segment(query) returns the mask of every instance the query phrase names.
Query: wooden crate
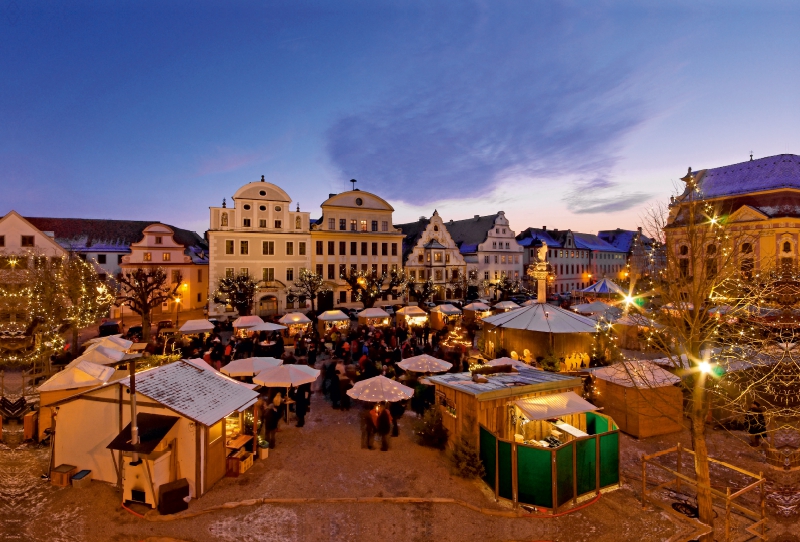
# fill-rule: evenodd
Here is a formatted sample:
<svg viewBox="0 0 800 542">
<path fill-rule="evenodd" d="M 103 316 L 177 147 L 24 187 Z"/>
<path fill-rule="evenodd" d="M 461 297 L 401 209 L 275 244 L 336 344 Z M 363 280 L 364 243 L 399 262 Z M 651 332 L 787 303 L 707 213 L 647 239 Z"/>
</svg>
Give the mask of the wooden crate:
<svg viewBox="0 0 800 542">
<path fill-rule="evenodd" d="M 51 484 L 60 487 L 66 487 L 70 486 L 72 476 L 78 471 L 77 467 L 73 465 L 62 464 L 51 470 L 50 476 Z"/>
<path fill-rule="evenodd" d="M 32 440 L 37 440 L 37 430 L 38 412 L 33 411 L 26 414 L 23 419 L 23 427 L 24 439 L 25 441 Z"/>
<path fill-rule="evenodd" d="M 239 464 L 239 474 L 243 474 L 252 467 L 254 459 L 252 453 L 245 453 L 241 458 Z"/>
</svg>

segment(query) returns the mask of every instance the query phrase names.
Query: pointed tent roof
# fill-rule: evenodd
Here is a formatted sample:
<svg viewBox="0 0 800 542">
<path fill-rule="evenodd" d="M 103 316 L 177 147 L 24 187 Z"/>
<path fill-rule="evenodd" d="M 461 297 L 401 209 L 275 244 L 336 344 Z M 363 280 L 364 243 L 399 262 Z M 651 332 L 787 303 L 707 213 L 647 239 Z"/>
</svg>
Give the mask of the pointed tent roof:
<svg viewBox="0 0 800 542">
<path fill-rule="evenodd" d="M 615 283 L 609 279 L 604 278 L 580 291 L 587 293 L 614 293 L 622 295 L 626 293 Z"/>
<path fill-rule="evenodd" d="M 318 316 L 318 319 L 324 321 L 340 321 L 349 320 L 349 317 L 340 310 L 330 310 L 324 312 Z"/>
<path fill-rule="evenodd" d="M 593 320 L 556 306 L 542 303 L 538 303 L 526 307 L 484 318 L 483 322 L 502 328 L 526 330 L 549 333 L 597 333 L 597 324 Z"/>
</svg>

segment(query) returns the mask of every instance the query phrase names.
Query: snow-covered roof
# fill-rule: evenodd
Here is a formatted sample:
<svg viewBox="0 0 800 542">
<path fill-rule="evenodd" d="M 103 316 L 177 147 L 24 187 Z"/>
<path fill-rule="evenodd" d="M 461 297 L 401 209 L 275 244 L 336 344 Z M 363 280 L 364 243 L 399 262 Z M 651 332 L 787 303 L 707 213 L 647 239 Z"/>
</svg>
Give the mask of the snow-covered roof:
<svg viewBox="0 0 800 542">
<path fill-rule="evenodd" d="M 242 316 L 238 318 L 233 322 L 232 326 L 235 328 L 249 328 L 263 323 L 263 320 L 259 316 L 253 315 L 247 316 Z"/>
<path fill-rule="evenodd" d="M 222 374 L 212 370 L 204 370 L 191 363 L 183 360 L 151 369 L 136 374 L 136 391 L 166 406 L 172 410 L 203 425 L 210 426 L 234 412 L 248 407 L 256 401 L 258 393 Z M 130 378 L 127 377 L 119 382 L 129 388 Z"/>
<path fill-rule="evenodd" d="M 553 305 L 538 303 L 529 306 L 491 316 L 483 319 L 484 323 L 503 328 L 526 330 L 550 333 L 597 333 L 597 324 L 593 320 Z"/>
<path fill-rule="evenodd" d="M 115 374 L 115 368 L 104 366 L 99 364 L 84 360 L 68 367 L 52 376 L 38 388 L 38 392 L 59 391 L 79 388 L 99 386 L 107 382 Z"/>
<path fill-rule="evenodd" d="M 573 232 L 573 236 L 575 247 L 579 249 L 603 252 L 625 252 L 608 243 L 596 235 L 583 233 Z"/>
<path fill-rule="evenodd" d="M 591 285 L 584 289 L 580 290 L 581 292 L 592 293 L 614 293 L 623 295 L 626 293 L 618 285 L 609 279 L 604 278 L 599 281 Z"/>
<path fill-rule="evenodd" d="M 306 315 L 298 312 L 291 312 L 293 313 L 288 313 L 282 316 L 278 321 L 282 324 L 288 325 L 289 324 L 307 324 L 312 322 Z"/>
<path fill-rule="evenodd" d="M 592 370 L 592 374 L 599 379 L 615 383 L 625 387 L 648 388 L 670 386 L 680 382 L 680 378 L 652 362 L 644 360 L 631 360 Z"/>
<path fill-rule="evenodd" d="M 358 318 L 389 318 L 390 316 L 388 313 L 377 307 L 369 308 L 363 310 L 358 313 Z"/>
<path fill-rule="evenodd" d="M 693 172 L 696 177 L 699 188 L 704 198 L 712 198 L 742 194 L 785 188 L 800 189 L 800 156 L 789 154 L 781 154 L 720 167 Z"/>
<path fill-rule="evenodd" d="M 340 310 L 330 310 L 324 312 L 318 316 L 318 319 L 324 321 L 340 321 L 349 320 L 349 317 Z"/>
<path fill-rule="evenodd" d="M 430 310 L 433 312 L 439 312 L 445 315 L 456 315 L 461 314 L 461 310 L 454 306 L 450 304 L 443 304 L 435 307 Z"/>
</svg>

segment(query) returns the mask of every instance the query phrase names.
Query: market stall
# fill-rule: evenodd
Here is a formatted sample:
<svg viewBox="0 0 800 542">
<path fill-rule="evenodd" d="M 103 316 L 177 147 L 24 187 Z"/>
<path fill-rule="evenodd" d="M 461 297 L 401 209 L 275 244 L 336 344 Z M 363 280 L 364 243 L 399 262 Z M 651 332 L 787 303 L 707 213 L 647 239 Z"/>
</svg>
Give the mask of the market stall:
<svg viewBox="0 0 800 542">
<path fill-rule="evenodd" d="M 286 325 L 288 329 L 285 334 L 291 339 L 297 338 L 296 336 L 307 333 L 309 331 L 312 321 L 304 314 L 297 312 L 289 313 L 282 316 L 278 321 L 281 324 Z"/>
<path fill-rule="evenodd" d="M 396 323 L 400 325 L 405 322 L 407 328 L 418 327 L 424 326 L 429 319 L 428 314 L 418 306 L 406 306 L 396 311 Z"/>
<path fill-rule="evenodd" d="M 260 317 L 255 315 L 250 315 L 248 316 L 242 316 L 236 319 L 232 324 L 234 331 L 234 336 L 239 337 L 245 337 L 251 328 L 264 323 Z"/>
<path fill-rule="evenodd" d="M 391 316 L 386 312 L 379 308 L 374 307 L 372 308 L 368 308 L 363 310 L 358 313 L 358 321 L 359 325 L 378 326 L 389 326 Z"/>
<path fill-rule="evenodd" d="M 318 316 L 318 332 L 321 337 L 327 337 L 334 329 L 347 332 L 350 326 L 350 317 L 340 310 L 330 310 L 324 312 Z"/>
<path fill-rule="evenodd" d="M 462 314 L 461 310 L 454 306 L 449 304 L 443 304 L 432 308 L 430 314 L 431 329 L 436 330 L 444 329 L 449 327 L 452 328 L 460 323 Z"/>
<path fill-rule="evenodd" d="M 474 322 L 479 323 L 481 322 L 483 318 L 491 315 L 491 307 L 485 303 L 479 302 L 473 302 L 463 307 L 463 321 L 466 325 Z"/>
<path fill-rule="evenodd" d="M 513 301 L 502 301 L 495 304 L 491 309 L 497 314 L 507 312 L 521 307 Z"/>
<path fill-rule="evenodd" d="M 182 325 L 179 331 L 186 335 L 191 335 L 203 333 L 208 333 L 214 330 L 215 326 L 209 321 L 205 319 L 195 319 L 193 320 L 189 320 Z"/>
<path fill-rule="evenodd" d="M 631 360 L 592 370 L 590 373 L 595 386 L 593 396 L 596 404 L 604 408 L 604 412 L 615 419 L 622 431 L 635 437 L 640 438 L 680 431 L 683 429 L 683 397 L 681 389 L 677 385 L 681 378 L 646 360 Z"/>
</svg>

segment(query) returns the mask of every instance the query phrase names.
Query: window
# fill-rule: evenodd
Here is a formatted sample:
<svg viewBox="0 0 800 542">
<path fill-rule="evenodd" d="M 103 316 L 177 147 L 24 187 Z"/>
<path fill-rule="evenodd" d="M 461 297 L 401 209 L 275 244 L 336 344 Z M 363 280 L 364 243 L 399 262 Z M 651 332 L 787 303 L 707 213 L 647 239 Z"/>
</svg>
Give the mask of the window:
<svg viewBox="0 0 800 542">
<path fill-rule="evenodd" d="M 496 228 L 496 234 L 499 234 L 500 233 L 500 229 L 498 228 Z"/>
<path fill-rule="evenodd" d="M 316 264 L 315 269 L 315 274 L 321 277 L 323 274 L 323 264 Z"/>
<path fill-rule="evenodd" d="M 291 282 L 294 281 L 294 269 L 292 268 L 287 268 L 286 271 L 286 280 Z"/>
<path fill-rule="evenodd" d="M 335 229 L 335 218 L 329 218 L 328 221 L 328 229 L 333 230 Z"/>
<path fill-rule="evenodd" d="M 429 264 L 431 261 L 431 254 L 430 252 L 426 252 L 426 260 Z"/>
<path fill-rule="evenodd" d="M 339 230 L 346 230 L 346 225 L 347 223 L 346 219 L 343 218 L 339 220 Z"/>
<path fill-rule="evenodd" d="M 328 241 L 328 255 L 335 255 L 335 241 Z"/>
<path fill-rule="evenodd" d="M 499 279 L 499 273 L 500 272 L 496 271 L 495 270 L 494 275 L 495 280 Z"/>
<path fill-rule="evenodd" d="M 143 261 L 148 262 L 152 260 L 152 256 L 150 252 L 145 252 L 143 255 Z M 86 255 L 81 255 L 84 256 Z"/>
<path fill-rule="evenodd" d="M 438 268 L 435 272 L 435 280 L 439 281 L 443 280 L 442 270 L 438 270 Z"/>
<path fill-rule="evenodd" d="M 262 280 L 266 282 L 271 282 L 275 280 L 274 277 L 274 268 L 262 268 Z"/>
<path fill-rule="evenodd" d="M 508 249 L 510 248 L 510 244 L 508 243 L 509 242 L 505 243 L 505 248 Z"/>
<path fill-rule="evenodd" d="M 785 253 L 789 253 L 792 251 L 792 247 L 791 242 L 787 241 L 786 240 L 783 244 L 782 251 Z"/>
<path fill-rule="evenodd" d="M 361 255 L 363 256 L 367 256 L 368 254 L 368 243 L 366 242 L 362 242 L 361 245 Z"/>
<path fill-rule="evenodd" d="M 251 225 L 251 219 L 249 218 L 244 218 L 243 221 L 243 226 L 246 227 L 250 227 Z"/>
<path fill-rule="evenodd" d="M 292 242 L 286 242 L 286 255 L 290 256 L 295 254 L 294 253 L 294 243 Z"/>
<path fill-rule="evenodd" d="M 360 229 L 365 232 L 368 231 L 367 228 L 367 221 L 365 220 L 361 220 L 360 223 L 361 228 Z"/>
<path fill-rule="evenodd" d="M 688 276 L 689 272 L 689 260 L 685 258 L 684 259 L 680 259 L 679 264 L 679 268 L 680 276 L 684 278 Z"/>
<path fill-rule="evenodd" d="M 175 284 L 179 283 L 181 280 L 181 274 L 179 270 L 172 270 L 171 275 L 171 281 L 174 285 Z"/>
<path fill-rule="evenodd" d="M 245 268 L 240 268 L 240 275 L 249 276 L 249 268 Z"/>
<path fill-rule="evenodd" d="M 493 242 L 492 245 L 492 246 L 495 250 L 497 247 L 497 242 Z"/>
<path fill-rule="evenodd" d="M 299 255 L 304 256 L 306 255 L 306 242 L 300 241 L 302 242 L 298 242 Z"/>
<path fill-rule="evenodd" d="M 230 255 L 234 254 L 234 241 L 232 240 L 226 240 L 225 243 L 225 253 L 226 255 Z"/>
<path fill-rule="evenodd" d="M 343 256 L 346 255 L 346 242 L 342 241 L 340 241 L 339 244 L 339 254 Z"/>
<path fill-rule="evenodd" d="M 490 262 L 490 257 L 487 255 L 485 255 L 484 258 L 484 262 L 485 264 L 489 264 Z"/>
<path fill-rule="evenodd" d="M 356 256 L 358 252 L 357 247 L 358 246 L 357 242 L 351 242 L 350 245 L 350 255 L 355 256 Z"/>
<path fill-rule="evenodd" d="M 34 247 L 35 245 L 34 236 L 21 236 L 21 246 L 24 247 Z"/>
<path fill-rule="evenodd" d="M 346 290 L 343 290 L 339 292 L 339 302 L 342 303 L 346 303 L 347 301 L 347 294 Z"/>
<path fill-rule="evenodd" d="M 316 255 L 323 255 L 323 241 L 316 241 Z"/>
<path fill-rule="evenodd" d="M 106 264 L 107 262 L 107 256 L 104 254 L 101 254 L 97 255 L 97 263 L 100 264 Z"/>
<path fill-rule="evenodd" d="M 382 224 L 381 231 L 385 231 L 384 232 L 388 231 L 388 221 L 382 221 Z"/>
<path fill-rule="evenodd" d="M 419 270 L 419 277 L 420 281 L 426 280 L 425 279 L 425 270 Z"/>
<path fill-rule="evenodd" d="M 266 211 L 266 206 L 264 205 L 260 205 L 259 208 L 259 210 L 263 212 L 264 211 Z"/>
<path fill-rule="evenodd" d="M 397 243 L 392 243 L 391 254 L 393 256 L 397 256 Z"/>
<path fill-rule="evenodd" d="M 251 208 L 252 207 L 248 204 L 245 204 L 243 207 L 244 210 L 250 210 Z"/>
<path fill-rule="evenodd" d="M 442 262 L 442 253 L 440 252 L 435 252 L 434 255 L 434 262 Z"/>
<path fill-rule="evenodd" d="M 371 271 L 373 276 L 377 276 L 378 270 L 378 265 L 376 264 L 372 264 L 371 267 Z"/>
<path fill-rule="evenodd" d="M 166 252 L 162 253 L 162 261 L 170 261 L 171 255 L 169 252 Z"/>
<path fill-rule="evenodd" d="M 339 278 L 346 276 L 347 272 L 346 265 L 344 264 L 340 264 L 339 267 Z"/>
<path fill-rule="evenodd" d="M 382 264 L 381 267 L 381 273 L 383 274 L 387 274 L 388 272 L 388 265 L 386 264 Z"/>
<path fill-rule="evenodd" d="M 507 256 L 503 255 L 501 257 L 501 263 L 505 264 L 506 262 L 506 257 Z"/>
<path fill-rule="evenodd" d="M 330 280 L 335 280 L 335 264 L 328 264 L 327 269 L 327 278 Z"/>
<path fill-rule="evenodd" d="M 716 255 L 717 249 L 716 245 L 712 244 L 708 245 L 706 249 L 707 257 L 712 257 Z M 788 242 L 784 244 L 784 251 L 786 251 L 787 246 L 791 247 L 790 246 Z"/>
<path fill-rule="evenodd" d="M 411 270 L 410 273 L 410 279 L 413 281 L 417 280 L 416 279 L 416 270 Z"/>
<path fill-rule="evenodd" d="M 275 219 L 274 224 L 275 229 L 281 229 L 282 227 L 282 221 L 280 220 L 276 220 Z"/>
<path fill-rule="evenodd" d="M 688 246 L 684 245 L 681 245 L 679 249 L 679 254 L 683 256 L 689 255 L 688 254 Z"/>
<path fill-rule="evenodd" d="M 234 268 L 225 268 L 225 276 L 229 278 L 233 277 L 234 275 Z"/>
<path fill-rule="evenodd" d="M 197 281 L 198 283 L 202 283 L 203 281 L 203 271 L 202 269 L 198 269 L 197 272 Z"/>
<path fill-rule="evenodd" d="M 504 227 L 502 230 L 503 235 L 504 234 L 506 233 L 506 229 Z"/>
<path fill-rule="evenodd" d="M 424 263 L 424 258 L 423 254 L 419 254 L 418 257 L 418 263 Z"/>
<path fill-rule="evenodd" d="M 4 235 L 0 235 L 0 247 L 5 247 L 5 237 Z"/>
<path fill-rule="evenodd" d="M 498 257 L 496 254 L 494 257 L 494 262 L 495 264 L 499 263 L 498 261 Z"/>
<path fill-rule="evenodd" d="M 197 301 L 198 303 L 202 301 L 202 295 L 203 294 L 199 293 L 197 295 Z"/>
<path fill-rule="evenodd" d="M 249 253 L 249 241 L 243 240 L 241 241 L 240 242 L 240 254 L 243 255 L 248 255 Z"/>
<path fill-rule="evenodd" d="M 388 254 L 388 243 L 382 243 L 381 246 L 381 255 L 383 256 L 387 256 Z"/>
<path fill-rule="evenodd" d="M 353 219 L 351 219 L 350 223 L 350 227 L 351 231 L 356 231 L 357 229 L 357 220 Z"/>
<path fill-rule="evenodd" d="M 267 223 L 266 219 L 260 219 L 259 222 L 259 228 L 265 228 L 267 227 Z"/>
<path fill-rule="evenodd" d="M 753 251 L 752 244 L 750 243 L 743 243 L 741 247 L 741 252 L 745 254 L 752 253 Z"/>
<path fill-rule="evenodd" d="M 371 250 L 372 256 L 378 256 L 378 243 L 374 242 L 371 245 Z"/>
<path fill-rule="evenodd" d="M 302 229 L 302 221 L 300 216 L 297 216 L 295 219 L 295 229 Z"/>
<path fill-rule="evenodd" d="M 376 232 L 378 231 L 378 222 L 377 220 L 373 220 L 372 222 L 371 220 L 371 231 Z"/>
<path fill-rule="evenodd" d="M 123 260 L 123 255 L 118 255 L 117 258 L 117 264 L 120 265 L 122 264 Z"/>
<path fill-rule="evenodd" d="M 162 236 L 155 236 L 155 244 L 162 244 L 163 240 Z"/>
<path fill-rule="evenodd" d="M 262 254 L 265 255 L 274 255 L 274 241 L 262 241 Z"/>
</svg>

